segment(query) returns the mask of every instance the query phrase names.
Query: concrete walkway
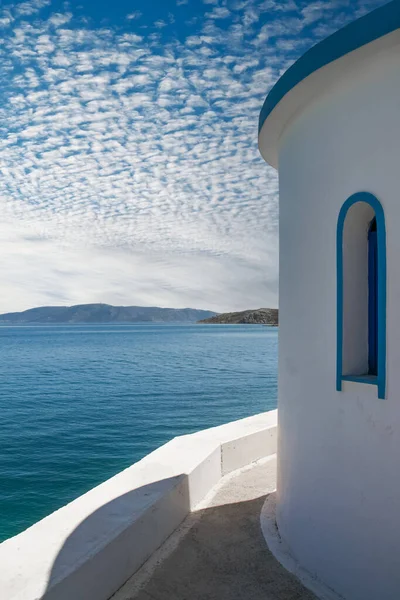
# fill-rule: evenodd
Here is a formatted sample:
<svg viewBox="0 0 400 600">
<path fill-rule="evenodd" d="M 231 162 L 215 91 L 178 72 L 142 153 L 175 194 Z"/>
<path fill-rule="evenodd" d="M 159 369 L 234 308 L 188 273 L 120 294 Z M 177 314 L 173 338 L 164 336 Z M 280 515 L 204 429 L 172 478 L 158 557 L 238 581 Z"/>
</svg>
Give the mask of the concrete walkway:
<svg viewBox="0 0 400 600">
<path fill-rule="evenodd" d="M 268 549 L 260 529 L 260 511 L 266 497 L 275 488 L 275 460 L 267 459 L 225 477 L 198 508 L 143 567 L 114 595 L 112 600 L 316 600 L 315 596 L 279 564 Z"/>
</svg>

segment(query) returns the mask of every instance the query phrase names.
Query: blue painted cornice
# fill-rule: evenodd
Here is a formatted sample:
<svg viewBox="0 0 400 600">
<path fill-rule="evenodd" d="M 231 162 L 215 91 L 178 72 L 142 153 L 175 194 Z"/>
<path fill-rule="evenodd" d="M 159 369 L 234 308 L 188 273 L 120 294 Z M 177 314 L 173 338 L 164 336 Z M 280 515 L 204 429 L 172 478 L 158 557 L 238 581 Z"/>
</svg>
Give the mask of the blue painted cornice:
<svg viewBox="0 0 400 600">
<path fill-rule="evenodd" d="M 386 35 L 400 28 L 400 0 L 394 0 L 346 26 L 319 43 L 308 51 L 289 68 L 270 91 L 262 108 L 259 119 L 259 133 L 266 120 L 273 110 L 287 93 L 307 77 L 319 69 L 361 47 Z"/>
</svg>

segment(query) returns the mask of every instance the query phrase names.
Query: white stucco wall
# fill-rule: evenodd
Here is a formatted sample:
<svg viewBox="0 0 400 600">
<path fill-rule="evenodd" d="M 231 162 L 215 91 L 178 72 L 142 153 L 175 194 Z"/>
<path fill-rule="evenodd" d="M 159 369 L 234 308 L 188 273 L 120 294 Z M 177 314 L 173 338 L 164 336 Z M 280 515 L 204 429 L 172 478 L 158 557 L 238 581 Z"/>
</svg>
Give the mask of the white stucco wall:
<svg viewBox="0 0 400 600">
<path fill-rule="evenodd" d="M 278 524 L 281 534 L 301 564 L 348 600 L 398 600 L 400 591 L 400 236 L 400 46 L 396 43 L 342 76 L 335 66 L 336 78 L 290 120 L 280 140 L 279 151 L 280 200 L 280 329 L 279 360 Z M 387 233 L 387 399 L 378 401 L 376 387 L 359 383 L 344 383 L 342 394 L 335 390 L 336 356 L 336 226 L 340 208 L 349 195 L 364 190 L 376 195 L 385 210 Z M 329 65 L 323 75 L 329 80 Z"/>
</svg>

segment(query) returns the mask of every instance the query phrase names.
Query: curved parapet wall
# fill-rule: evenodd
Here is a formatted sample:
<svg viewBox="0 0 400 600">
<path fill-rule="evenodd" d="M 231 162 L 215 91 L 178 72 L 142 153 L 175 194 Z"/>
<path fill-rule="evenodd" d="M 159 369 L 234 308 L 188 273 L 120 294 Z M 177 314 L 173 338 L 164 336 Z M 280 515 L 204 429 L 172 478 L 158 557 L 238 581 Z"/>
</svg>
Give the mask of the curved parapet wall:
<svg viewBox="0 0 400 600">
<path fill-rule="evenodd" d="M 222 426 L 175 438 L 134 465 L 49 516 L 22 533 L 0 544 L 0 598 L 6 600 L 108 600 L 172 533 L 189 513 L 204 497 L 223 475 L 276 452 L 277 412 L 272 411 Z"/>
</svg>

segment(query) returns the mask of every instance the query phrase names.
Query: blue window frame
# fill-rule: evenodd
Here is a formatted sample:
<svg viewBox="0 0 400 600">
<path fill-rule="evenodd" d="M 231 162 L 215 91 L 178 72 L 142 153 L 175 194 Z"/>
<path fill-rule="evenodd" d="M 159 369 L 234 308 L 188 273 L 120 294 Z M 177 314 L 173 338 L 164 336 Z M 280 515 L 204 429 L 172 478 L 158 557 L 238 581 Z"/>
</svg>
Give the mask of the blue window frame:
<svg viewBox="0 0 400 600">
<path fill-rule="evenodd" d="M 374 218 L 370 224 L 368 235 L 368 368 L 369 366 L 368 374 L 372 376 L 377 376 L 378 372 L 378 267 L 377 229 L 376 218 Z"/>
<path fill-rule="evenodd" d="M 337 357 L 336 389 L 342 391 L 342 381 L 353 381 L 377 385 L 378 390 L 378 397 L 384 399 L 386 395 L 386 233 L 384 212 L 381 204 L 375 196 L 367 192 L 359 192 L 347 199 L 340 211 L 337 226 Z M 343 375 L 343 251 L 343 236 L 345 220 L 349 209 L 358 202 L 368 203 L 376 214 L 370 224 L 367 232 L 368 258 L 368 372 L 363 375 Z"/>
</svg>

